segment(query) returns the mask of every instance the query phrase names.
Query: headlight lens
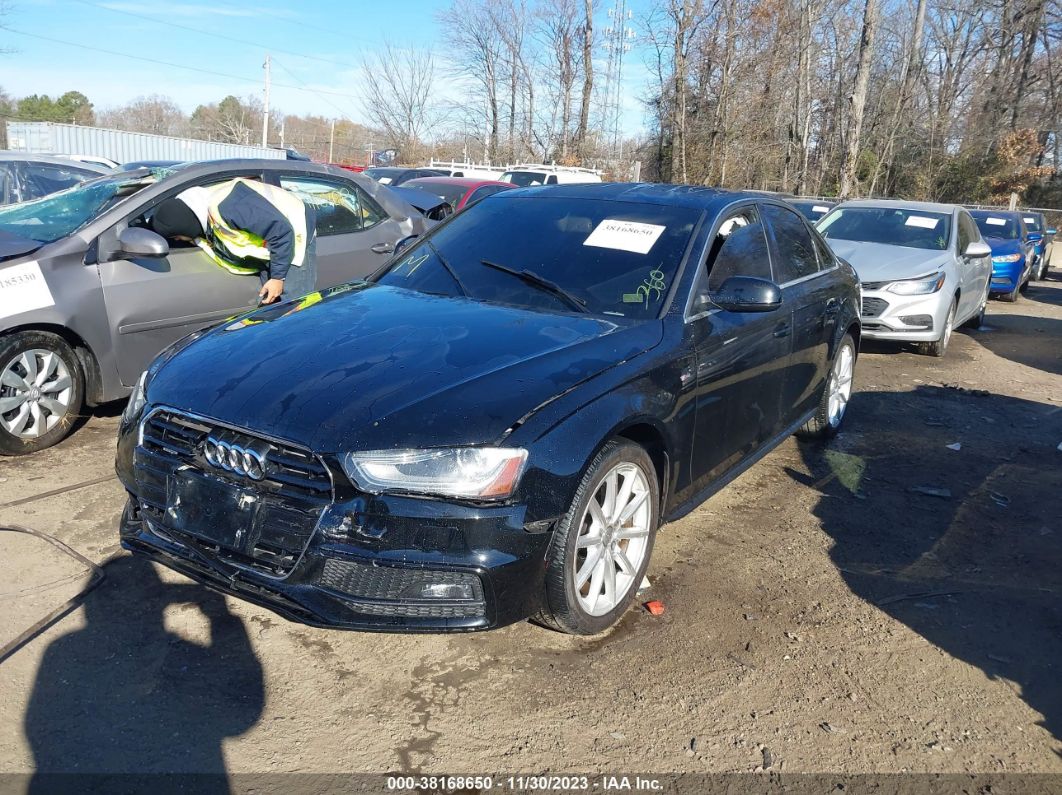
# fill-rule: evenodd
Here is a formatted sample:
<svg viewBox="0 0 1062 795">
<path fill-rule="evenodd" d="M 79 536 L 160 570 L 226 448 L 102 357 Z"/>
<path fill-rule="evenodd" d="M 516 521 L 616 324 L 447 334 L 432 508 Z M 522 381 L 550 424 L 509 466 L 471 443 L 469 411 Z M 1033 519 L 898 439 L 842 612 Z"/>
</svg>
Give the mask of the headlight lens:
<svg viewBox="0 0 1062 795">
<path fill-rule="evenodd" d="M 1012 254 L 992 257 L 992 263 L 1011 263 L 1019 261 L 1023 256 L 1019 253 Z"/>
<path fill-rule="evenodd" d="M 466 448 L 359 452 L 345 454 L 340 458 L 345 471 L 359 487 L 368 492 L 398 491 L 473 499 L 500 499 L 510 496 L 515 489 L 527 458 L 527 451 L 519 448 Z"/>
<path fill-rule="evenodd" d="M 942 287 L 945 281 L 945 273 L 939 273 L 922 279 L 894 282 L 887 287 L 887 291 L 901 295 L 917 295 L 930 294 L 939 291 Z"/>
<path fill-rule="evenodd" d="M 130 396 L 121 418 L 122 424 L 127 424 L 135 420 L 143 408 L 146 402 L 146 387 L 147 371 L 144 371 L 139 378 Z"/>
</svg>

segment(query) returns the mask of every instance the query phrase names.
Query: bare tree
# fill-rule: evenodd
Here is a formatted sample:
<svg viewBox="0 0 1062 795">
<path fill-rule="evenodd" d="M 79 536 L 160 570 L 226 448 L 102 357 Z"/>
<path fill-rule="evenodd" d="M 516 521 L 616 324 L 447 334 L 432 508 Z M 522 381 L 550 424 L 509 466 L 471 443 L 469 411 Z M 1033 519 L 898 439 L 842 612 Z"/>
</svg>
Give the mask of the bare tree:
<svg viewBox="0 0 1062 795">
<path fill-rule="evenodd" d="M 499 75 L 502 45 L 495 29 L 493 8 L 495 0 L 454 0 L 450 7 L 438 16 L 457 59 L 463 66 L 463 73 L 471 82 L 468 101 L 462 103 L 465 117 L 470 120 L 477 136 L 482 133 L 487 159 L 497 161 L 500 125 L 499 100 Z"/>
<path fill-rule="evenodd" d="M 397 149 L 407 158 L 416 157 L 430 127 L 438 120 L 439 107 L 435 97 L 435 69 L 434 58 L 430 53 L 410 48 L 400 48 L 386 41 L 382 48 L 366 58 L 363 64 L 363 101 L 366 115 L 385 135 L 390 145 Z"/>
<path fill-rule="evenodd" d="M 594 5 L 593 0 L 584 0 L 584 11 L 582 29 L 582 58 L 581 63 L 583 74 L 583 82 L 578 125 L 573 143 L 575 149 L 580 150 L 584 148 L 587 137 L 594 83 L 593 57 L 594 37 L 593 19 Z"/>
<path fill-rule="evenodd" d="M 159 95 L 152 95 L 137 98 L 126 105 L 110 109 L 99 114 L 97 121 L 101 126 L 130 131 L 164 135 L 183 135 L 188 132 L 189 118 L 171 98 Z"/>
<path fill-rule="evenodd" d="M 865 0 L 863 20 L 855 82 L 849 101 L 849 115 L 839 191 L 839 198 L 846 198 L 855 187 L 857 162 L 859 157 L 864 114 L 875 43 L 875 38 L 878 21 L 878 0 Z"/>
</svg>

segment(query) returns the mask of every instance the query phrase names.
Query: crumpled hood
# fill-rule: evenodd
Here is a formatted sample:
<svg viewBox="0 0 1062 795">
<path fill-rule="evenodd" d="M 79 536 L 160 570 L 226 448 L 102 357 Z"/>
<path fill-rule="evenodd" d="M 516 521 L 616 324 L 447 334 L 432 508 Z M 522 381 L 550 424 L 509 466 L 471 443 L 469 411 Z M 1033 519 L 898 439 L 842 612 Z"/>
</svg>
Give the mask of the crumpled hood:
<svg viewBox="0 0 1062 795">
<path fill-rule="evenodd" d="M 148 386 L 148 400 L 305 445 L 320 452 L 496 442 L 516 422 L 544 403 L 621 361 L 653 348 L 662 338 L 662 323 L 655 321 L 633 324 L 588 316 L 544 313 L 462 299 L 440 297 L 384 286 L 359 284 L 341 286 L 297 303 L 270 307 L 221 326 L 189 344 L 158 368 Z"/>
<path fill-rule="evenodd" d="M 911 248 L 900 246 L 834 239 L 828 241 L 831 248 L 838 256 L 848 261 L 855 269 L 861 282 L 876 282 L 906 279 L 930 273 L 942 266 L 951 257 L 948 252 Z"/>
</svg>

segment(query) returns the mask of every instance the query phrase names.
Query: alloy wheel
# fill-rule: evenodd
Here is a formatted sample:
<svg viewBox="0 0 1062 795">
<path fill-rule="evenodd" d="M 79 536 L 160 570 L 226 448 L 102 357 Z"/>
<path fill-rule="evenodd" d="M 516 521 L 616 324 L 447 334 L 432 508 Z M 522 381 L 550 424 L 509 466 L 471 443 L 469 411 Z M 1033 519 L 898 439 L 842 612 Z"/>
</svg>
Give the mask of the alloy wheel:
<svg viewBox="0 0 1062 795">
<path fill-rule="evenodd" d="M 73 393 L 73 381 L 67 365 L 57 353 L 44 349 L 31 349 L 21 353 L 8 362 L 0 373 L 0 426 L 9 433 L 22 439 L 35 439 L 52 430 L 68 413 Z"/>
<path fill-rule="evenodd" d="M 600 482 L 580 519 L 575 558 L 571 573 L 572 583 L 581 608 L 591 616 L 605 615 L 616 607 L 633 587 L 648 550 L 652 512 L 649 481 L 644 471 L 636 463 L 622 462 L 611 469 Z"/>
<path fill-rule="evenodd" d="M 850 345 L 844 344 L 838 353 L 829 377 L 828 418 L 830 426 L 835 428 L 840 425 L 847 407 L 851 394 L 854 375 L 854 353 Z"/>
</svg>

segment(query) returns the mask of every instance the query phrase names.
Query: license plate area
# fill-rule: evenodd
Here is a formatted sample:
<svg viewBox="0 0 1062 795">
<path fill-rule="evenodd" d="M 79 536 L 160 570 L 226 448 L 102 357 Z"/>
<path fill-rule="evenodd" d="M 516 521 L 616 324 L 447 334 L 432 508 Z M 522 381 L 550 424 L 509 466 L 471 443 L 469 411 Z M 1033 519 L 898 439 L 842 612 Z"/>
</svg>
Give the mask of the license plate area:
<svg viewBox="0 0 1062 795">
<path fill-rule="evenodd" d="M 262 499 L 255 490 L 219 480 L 188 470 L 178 470 L 168 479 L 167 492 L 166 522 L 173 530 L 231 550 L 243 551 L 247 546 Z"/>
</svg>

